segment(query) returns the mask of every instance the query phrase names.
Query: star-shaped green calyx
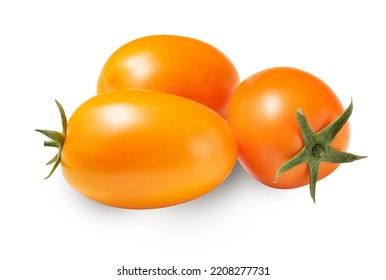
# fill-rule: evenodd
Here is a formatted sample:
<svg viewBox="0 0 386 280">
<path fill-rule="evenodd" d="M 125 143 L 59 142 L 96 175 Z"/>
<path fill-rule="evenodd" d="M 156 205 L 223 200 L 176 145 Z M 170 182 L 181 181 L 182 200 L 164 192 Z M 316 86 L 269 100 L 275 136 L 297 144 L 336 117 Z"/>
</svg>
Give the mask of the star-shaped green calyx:
<svg viewBox="0 0 386 280">
<path fill-rule="evenodd" d="M 35 131 L 40 132 L 52 140 L 46 141 L 44 141 L 44 146 L 50 147 L 54 147 L 58 148 L 58 152 L 57 153 L 47 164 L 47 165 L 54 164 L 53 167 L 48 175 L 45 179 L 49 178 L 57 168 L 61 161 L 61 154 L 63 145 L 65 140 L 67 127 L 67 119 L 63 108 L 60 103 L 56 100 L 55 101 L 57 106 L 59 110 L 61 116 L 62 128 L 62 132 L 47 130 L 36 129 Z"/>
<path fill-rule="evenodd" d="M 308 163 L 310 182 L 310 193 L 313 200 L 315 203 L 315 194 L 316 184 L 318 176 L 320 164 L 321 162 L 340 163 L 347 163 L 367 157 L 365 156 L 360 156 L 345 152 L 339 151 L 330 146 L 336 136 L 350 117 L 353 109 L 352 99 L 351 102 L 347 109 L 336 119 L 334 121 L 317 133 L 314 132 L 310 126 L 303 111 L 299 108 L 296 112 L 296 116 L 301 132 L 304 144 L 303 149 L 291 159 L 282 165 L 278 170 L 276 176 L 276 181 L 278 181 L 279 176 L 283 173 L 291 169 L 300 164 L 304 163 Z"/>
</svg>

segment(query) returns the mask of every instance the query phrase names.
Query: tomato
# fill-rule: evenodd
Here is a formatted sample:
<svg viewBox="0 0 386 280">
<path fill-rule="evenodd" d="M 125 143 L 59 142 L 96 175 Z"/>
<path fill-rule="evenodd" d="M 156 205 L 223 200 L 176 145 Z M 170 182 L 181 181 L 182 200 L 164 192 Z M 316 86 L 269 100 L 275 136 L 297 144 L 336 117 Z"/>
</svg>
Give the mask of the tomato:
<svg viewBox="0 0 386 280">
<path fill-rule="evenodd" d="M 306 146 L 297 119 L 297 115 L 301 118 L 305 116 L 311 129 L 315 132 L 319 132 L 343 114 L 344 110 L 339 100 L 333 91 L 320 79 L 302 70 L 286 67 L 277 67 L 264 70 L 251 76 L 240 84 L 232 98 L 228 114 L 228 121 L 235 133 L 239 146 L 239 160 L 245 169 L 259 181 L 270 187 L 287 189 L 299 187 L 310 183 L 310 165 L 303 161 L 297 162 L 297 166 L 283 173 L 277 181 L 276 175 L 279 169 L 284 163 L 289 161 Z M 316 138 L 315 147 L 311 147 L 313 152 L 322 147 L 330 152 L 341 155 L 348 147 L 350 132 L 348 123 L 341 122 L 342 127 L 333 140 L 330 146 L 323 143 L 324 139 Z M 320 163 L 319 170 L 314 173 L 317 179 L 324 178 L 336 169 L 343 159 L 326 159 L 317 157 L 328 156 L 326 151 L 312 157 L 317 158 L 316 165 Z M 350 158 L 350 161 L 361 158 Z"/>
<path fill-rule="evenodd" d="M 237 144 L 231 128 L 221 116 L 199 103 L 174 95 L 146 90 L 119 90 L 95 96 L 85 102 L 77 108 L 64 128 L 65 139 L 59 149 L 62 169 L 65 179 L 80 193 L 91 199 L 111 206 L 136 209 L 166 207 L 191 200 L 208 192 L 220 184 L 230 173 L 237 158 Z"/>
<path fill-rule="evenodd" d="M 239 83 L 238 72 L 232 63 L 224 54 L 214 47 L 199 40 L 187 37 L 171 35 L 154 35 L 137 39 L 122 46 L 109 57 L 100 73 L 97 88 L 98 93 L 119 89 L 132 88 L 138 88 L 154 90 L 179 95 L 196 101 L 209 107 L 225 117 L 232 94 Z"/>
</svg>

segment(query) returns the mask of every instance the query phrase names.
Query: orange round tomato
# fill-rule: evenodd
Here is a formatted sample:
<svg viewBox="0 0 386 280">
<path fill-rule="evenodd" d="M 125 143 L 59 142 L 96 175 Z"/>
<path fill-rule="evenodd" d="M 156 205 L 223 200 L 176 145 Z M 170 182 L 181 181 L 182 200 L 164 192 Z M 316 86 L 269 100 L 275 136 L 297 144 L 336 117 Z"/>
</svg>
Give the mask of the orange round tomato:
<svg viewBox="0 0 386 280">
<path fill-rule="evenodd" d="M 224 54 L 214 47 L 199 40 L 187 37 L 171 35 L 154 35 L 140 38 L 123 45 L 109 57 L 100 73 L 97 88 L 98 93 L 119 89 L 132 88 L 138 88 L 154 90 L 179 95 L 194 100 L 207 106 L 225 117 L 231 96 L 239 82 L 239 77 L 236 69 L 232 63 Z"/>
<path fill-rule="evenodd" d="M 251 76 L 240 84 L 232 98 L 228 114 L 228 121 L 235 133 L 239 147 L 239 160 L 245 169 L 253 176 L 267 186 L 278 188 L 293 188 L 305 185 L 310 182 L 309 169 L 305 163 L 298 165 L 282 174 L 276 183 L 276 176 L 279 168 L 302 150 L 304 144 L 300 128 L 297 121 L 296 112 L 299 108 L 303 111 L 313 131 L 318 132 L 327 126 L 341 115 L 344 110 L 339 100 L 333 91 L 320 79 L 304 71 L 286 67 L 278 67 L 264 70 Z M 346 123 L 331 143 L 331 147 L 339 151 L 346 151 L 349 141 L 349 124 Z M 338 163 L 321 162 L 317 178 L 320 179 L 327 176 L 338 167 Z"/>
<path fill-rule="evenodd" d="M 65 130 L 65 138 L 61 151 L 61 164 L 65 179 L 80 193 L 93 200 L 112 206 L 135 209 L 164 207 L 192 200 L 208 192 L 220 184 L 230 173 L 237 158 L 237 143 L 230 127 L 221 116 L 199 103 L 174 95 L 146 90 L 136 90 L 132 89 L 110 92 L 94 96 L 77 108 L 71 117 Z"/>
</svg>

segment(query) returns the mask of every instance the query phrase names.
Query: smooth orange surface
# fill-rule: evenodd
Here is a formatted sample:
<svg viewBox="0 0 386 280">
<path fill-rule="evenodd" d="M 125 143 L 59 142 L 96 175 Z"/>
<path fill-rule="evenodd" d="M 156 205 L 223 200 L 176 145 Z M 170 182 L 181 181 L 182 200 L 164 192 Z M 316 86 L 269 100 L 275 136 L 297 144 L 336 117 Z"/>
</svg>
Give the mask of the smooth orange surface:
<svg viewBox="0 0 386 280">
<path fill-rule="evenodd" d="M 277 171 L 281 165 L 290 159 L 303 148 L 303 142 L 296 118 L 296 111 L 299 107 L 304 111 L 305 115 L 314 131 L 319 131 L 338 117 L 344 110 L 339 100 L 335 94 L 323 81 L 308 73 L 297 69 L 284 67 L 268 69 L 251 76 L 240 84 L 232 98 L 228 115 L 228 121 L 235 133 L 239 146 L 239 159 L 241 163 L 250 174 L 266 185 L 277 188 L 293 188 L 309 184 L 309 176 L 307 164 L 303 164 L 282 174 L 277 183 L 274 182 Z M 348 122 L 338 134 L 331 146 L 342 151 L 346 151 L 349 141 L 349 127 Z M 325 177 L 337 168 L 339 164 L 321 163 L 318 180 Z"/>
<path fill-rule="evenodd" d="M 224 54 L 214 47 L 201 41 L 188 37 L 169 35 L 155 35 L 137 39 L 126 44 L 119 48 L 109 57 L 100 73 L 97 88 L 98 93 L 117 89 L 134 88 L 148 89 L 175 94 L 194 100 L 209 107 L 225 117 L 232 94 L 239 83 L 239 77 L 236 69 L 232 63 Z"/>
<path fill-rule="evenodd" d="M 125 208 L 152 208 L 170 206 L 196 198 L 208 192 L 220 184 L 232 170 L 237 157 L 237 143 L 231 128 L 220 115 L 198 103 L 175 95 L 143 90 L 122 90 L 94 96 L 79 107 L 70 118 L 67 129 L 67 134 L 62 153 L 62 170 L 67 181 L 78 191 L 89 198 L 108 205 Z"/>
</svg>

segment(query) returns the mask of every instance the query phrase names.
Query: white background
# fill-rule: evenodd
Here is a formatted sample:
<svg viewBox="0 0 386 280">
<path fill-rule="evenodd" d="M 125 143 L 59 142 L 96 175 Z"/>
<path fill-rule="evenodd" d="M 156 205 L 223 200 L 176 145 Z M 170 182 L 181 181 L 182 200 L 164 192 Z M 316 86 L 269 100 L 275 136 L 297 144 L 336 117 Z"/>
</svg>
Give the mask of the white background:
<svg viewBox="0 0 386 280">
<path fill-rule="evenodd" d="M 269 266 L 271 276 L 234 276 L 232 279 L 375 279 L 386 279 L 385 203 L 386 187 L 384 180 L 385 138 L 382 133 L 384 126 L 386 45 L 385 41 L 386 11 L 382 1 L 208 1 L 139 0 L 135 1 L 15 1 L 0 2 L 0 123 L 1 131 L 0 159 L 1 167 L 0 216 L 0 279 L 149 279 L 145 277 L 116 276 L 117 270 L 120 266 L 151 268 L 161 267 L 198 268 L 210 270 L 210 266 Z M 342 166 L 317 185 L 317 203 L 313 204 L 307 187 L 285 191 L 268 188 L 255 181 L 238 165 L 227 181 L 206 196 L 178 206 L 155 210 L 137 211 L 118 209 L 99 204 L 82 197 L 65 182 L 59 168 L 50 180 L 42 180 L 49 170 L 44 164 L 55 152 L 42 146 L 44 137 L 34 132 L 35 128 L 60 129 L 60 121 L 54 99 L 61 101 L 69 117 L 78 105 L 95 94 L 97 77 L 107 57 L 119 46 L 138 37 L 160 33 L 183 35 L 197 38 L 216 46 L 233 61 L 243 79 L 256 72 L 272 66 L 292 66 L 308 71 L 324 80 L 337 94 L 345 107 L 354 99 L 354 111 L 350 121 L 352 130 L 349 151 L 369 157 L 363 160 Z M 224 276 L 210 276 L 206 274 L 199 277 L 173 277 L 177 279 L 230 279 Z"/>
</svg>

